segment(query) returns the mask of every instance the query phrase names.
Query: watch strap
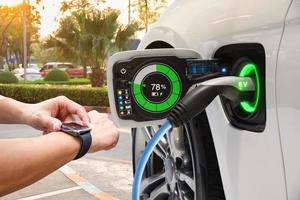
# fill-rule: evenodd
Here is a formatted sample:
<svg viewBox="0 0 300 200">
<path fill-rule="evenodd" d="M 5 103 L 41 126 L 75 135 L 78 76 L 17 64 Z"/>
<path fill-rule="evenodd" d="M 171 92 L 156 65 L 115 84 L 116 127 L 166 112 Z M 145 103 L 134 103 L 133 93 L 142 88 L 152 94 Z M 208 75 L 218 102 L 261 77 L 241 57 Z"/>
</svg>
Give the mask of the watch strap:
<svg viewBox="0 0 300 200">
<path fill-rule="evenodd" d="M 90 131 L 85 133 L 84 133 L 78 136 L 80 138 L 81 142 L 81 147 L 78 153 L 74 159 L 75 160 L 79 159 L 80 158 L 86 154 L 89 150 L 92 142 L 92 139 Z"/>
</svg>

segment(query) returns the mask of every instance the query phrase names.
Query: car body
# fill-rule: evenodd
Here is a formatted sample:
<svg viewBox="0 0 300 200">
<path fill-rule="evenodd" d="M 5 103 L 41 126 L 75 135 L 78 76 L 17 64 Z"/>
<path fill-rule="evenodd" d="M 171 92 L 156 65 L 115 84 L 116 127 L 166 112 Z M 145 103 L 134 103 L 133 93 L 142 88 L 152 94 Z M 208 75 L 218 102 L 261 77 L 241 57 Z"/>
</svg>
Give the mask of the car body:
<svg viewBox="0 0 300 200">
<path fill-rule="evenodd" d="M 38 71 L 41 69 L 37 66 L 39 65 L 35 63 L 28 63 L 27 65 L 27 69 L 28 68 L 34 69 Z M 22 68 L 22 64 L 19 64 L 19 68 L 21 69 Z"/>
<path fill-rule="evenodd" d="M 200 116 L 198 120 L 207 120 L 205 129 L 210 129 L 211 137 L 210 145 L 215 147 L 216 164 L 221 178 L 219 185 L 223 190 L 223 194 L 218 199 L 239 200 L 300 200 L 300 161 L 298 161 L 298 152 L 300 152 L 300 136 L 299 132 L 300 112 L 300 97 L 298 81 L 300 77 L 299 68 L 300 56 L 300 0 L 255 0 L 238 1 L 220 0 L 216 1 L 184 0 L 175 0 L 162 15 L 158 22 L 153 25 L 142 40 L 139 49 L 160 48 L 183 48 L 195 50 L 205 59 L 211 59 L 216 57 L 216 53 L 223 47 L 239 44 L 243 46 L 249 44 L 258 44 L 263 47 L 265 60 L 266 72 L 266 125 L 263 131 L 259 133 L 239 129 L 231 125 L 224 111 L 220 98 L 215 99 L 206 110 L 205 116 Z M 136 129 L 134 133 L 133 144 L 134 157 L 133 162 L 137 163 L 138 158 L 144 147 L 145 139 L 139 135 L 144 131 Z M 163 190 L 164 184 L 153 190 L 156 196 L 151 199 L 164 199 L 167 195 L 156 195 L 161 191 L 168 195 L 168 189 Z M 199 194 L 189 199 L 214 199 L 218 198 L 204 197 Z M 198 179 L 195 184 L 197 188 L 203 187 Z M 201 166 L 196 166 L 195 172 L 199 172 Z M 241 52 L 237 51 L 236 56 L 243 56 Z M 144 130 L 145 134 L 149 136 L 149 130 Z M 205 143 L 204 152 L 209 147 Z M 193 149 L 198 146 L 194 144 Z"/>
<path fill-rule="evenodd" d="M 76 68 L 72 63 L 68 63 L 52 62 L 48 62 L 50 63 L 46 63 L 41 69 L 40 72 L 43 77 L 46 76 L 47 73 L 53 69 L 57 68 L 58 69 L 65 71 L 69 76 L 71 78 L 77 78 L 84 77 L 84 70 L 81 68 Z"/>
<path fill-rule="evenodd" d="M 92 67 L 91 66 L 87 66 L 86 69 L 86 71 L 87 75 L 91 75 L 92 73 Z"/>
<path fill-rule="evenodd" d="M 40 75 L 39 69 L 33 68 L 27 68 L 26 71 L 26 80 L 32 81 L 39 80 L 42 78 L 41 73 Z M 22 68 L 18 68 L 14 70 L 14 72 L 16 76 L 19 80 L 24 80 L 25 75 L 24 74 L 25 70 Z"/>
</svg>

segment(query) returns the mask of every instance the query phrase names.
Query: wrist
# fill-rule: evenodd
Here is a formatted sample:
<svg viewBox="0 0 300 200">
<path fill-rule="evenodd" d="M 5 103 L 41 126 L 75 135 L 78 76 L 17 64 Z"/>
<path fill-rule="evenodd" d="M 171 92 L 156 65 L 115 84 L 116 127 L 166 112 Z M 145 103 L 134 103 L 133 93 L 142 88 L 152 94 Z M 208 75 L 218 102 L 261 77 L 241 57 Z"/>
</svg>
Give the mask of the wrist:
<svg viewBox="0 0 300 200">
<path fill-rule="evenodd" d="M 80 140 L 81 144 L 80 149 L 78 152 L 78 153 L 74 159 L 75 160 L 80 158 L 84 156 L 88 152 L 90 148 L 92 143 L 91 130 L 89 127 L 83 126 L 79 124 L 75 123 L 66 123 L 61 126 L 61 131 L 65 132 L 65 133 L 70 135 Z"/>
<path fill-rule="evenodd" d="M 30 104 L 26 104 L 15 100 L 11 98 L 0 96 L 0 104 L 1 110 L 5 113 L 6 113 L 5 117 L 1 123 L 18 124 L 26 124 L 27 117 L 24 117 L 29 114 L 26 112 L 27 108 Z"/>
<path fill-rule="evenodd" d="M 60 148 L 61 146 L 61 151 L 63 151 L 65 152 L 67 157 L 70 161 L 74 159 L 78 153 L 81 147 L 81 142 L 79 138 L 73 136 L 63 132 L 53 132 L 49 134 L 48 134 L 42 137 L 51 137 L 54 141 L 55 144 L 59 144 Z"/>
<path fill-rule="evenodd" d="M 19 123 L 21 124 L 25 124 L 31 126 L 33 119 L 33 104 L 28 104 L 19 102 L 23 105 L 21 107 L 20 105 L 19 114 Z"/>
</svg>

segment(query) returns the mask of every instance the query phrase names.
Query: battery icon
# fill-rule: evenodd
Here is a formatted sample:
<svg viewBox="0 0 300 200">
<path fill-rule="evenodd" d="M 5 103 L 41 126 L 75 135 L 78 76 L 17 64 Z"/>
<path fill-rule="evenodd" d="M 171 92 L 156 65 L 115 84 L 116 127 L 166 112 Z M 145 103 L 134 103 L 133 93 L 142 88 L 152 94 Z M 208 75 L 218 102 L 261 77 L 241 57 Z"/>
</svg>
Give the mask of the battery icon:
<svg viewBox="0 0 300 200">
<path fill-rule="evenodd" d="M 159 93 L 157 92 L 153 92 L 152 91 L 151 96 L 155 97 L 159 96 Z"/>
</svg>

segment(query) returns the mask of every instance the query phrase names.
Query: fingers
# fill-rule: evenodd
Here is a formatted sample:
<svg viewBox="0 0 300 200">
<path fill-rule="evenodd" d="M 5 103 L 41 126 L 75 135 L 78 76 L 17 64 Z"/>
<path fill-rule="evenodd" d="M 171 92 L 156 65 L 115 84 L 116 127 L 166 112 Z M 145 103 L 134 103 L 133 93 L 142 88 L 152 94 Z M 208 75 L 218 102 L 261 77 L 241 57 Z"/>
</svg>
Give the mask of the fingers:
<svg viewBox="0 0 300 200">
<path fill-rule="evenodd" d="M 88 114 L 91 120 L 92 128 L 92 136 L 93 140 L 92 141 L 92 145 L 90 149 L 90 153 L 102 150 L 108 150 L 114 148 L 117 144 L 119 140 L 119 134 L 118 130 L 111 120 L 109 119 L 107 114 L 99 113 L 96 111 L 92 111 L 88 113 Z"/>
<path fill-rule="evenodd" d="M 93 109 L 93 107 L 91 106 L 84 106 L 84 109 L 88 112 L 92 111 Z"/>
<path fill-rule="evenodd" d="M 76 115 L 70 114 L 72 115 L 68 115 L 68 116 L 64 118 L 63 122 L 65 123 L 72 122 L 76 122 L 80 124 L 80 118 Z"/>
<path fill-rule="evenodd" d="M 67 115 L 73 114 L 78 115 L 81 120 L 83 124 L 84 125 L 89 126 L 89 118 L 87 113 L 84 107 L 71 100 L 66 97 L 62 96 L 57 98 L 58 100 L 59 106 L 61 110 L 64 110 L 68 112 L 63 114 Z"/>
<path fill-rule="evenodd" d="M 60 131 L 62 123 L 61 121 L 55 118 L 42 114 L 39 114 L 34 117 L 38 118 L 36 120 L 36 126 L 42 125 L 43 127 L 42 126 L 43 131 L 47 132 L 51 132 Z"/>
<path fill-rule="evenodd" d="M 106 119 L 108 119 L 108 114 L 104 113 L 100 113 L 94 110 L 92 112 L 91 110 L 88 114 L 88 115 L 90 119 L 91 124 L 97 124 L 104 121 L 104 120 L 107 121 Z"/>
</svg>

